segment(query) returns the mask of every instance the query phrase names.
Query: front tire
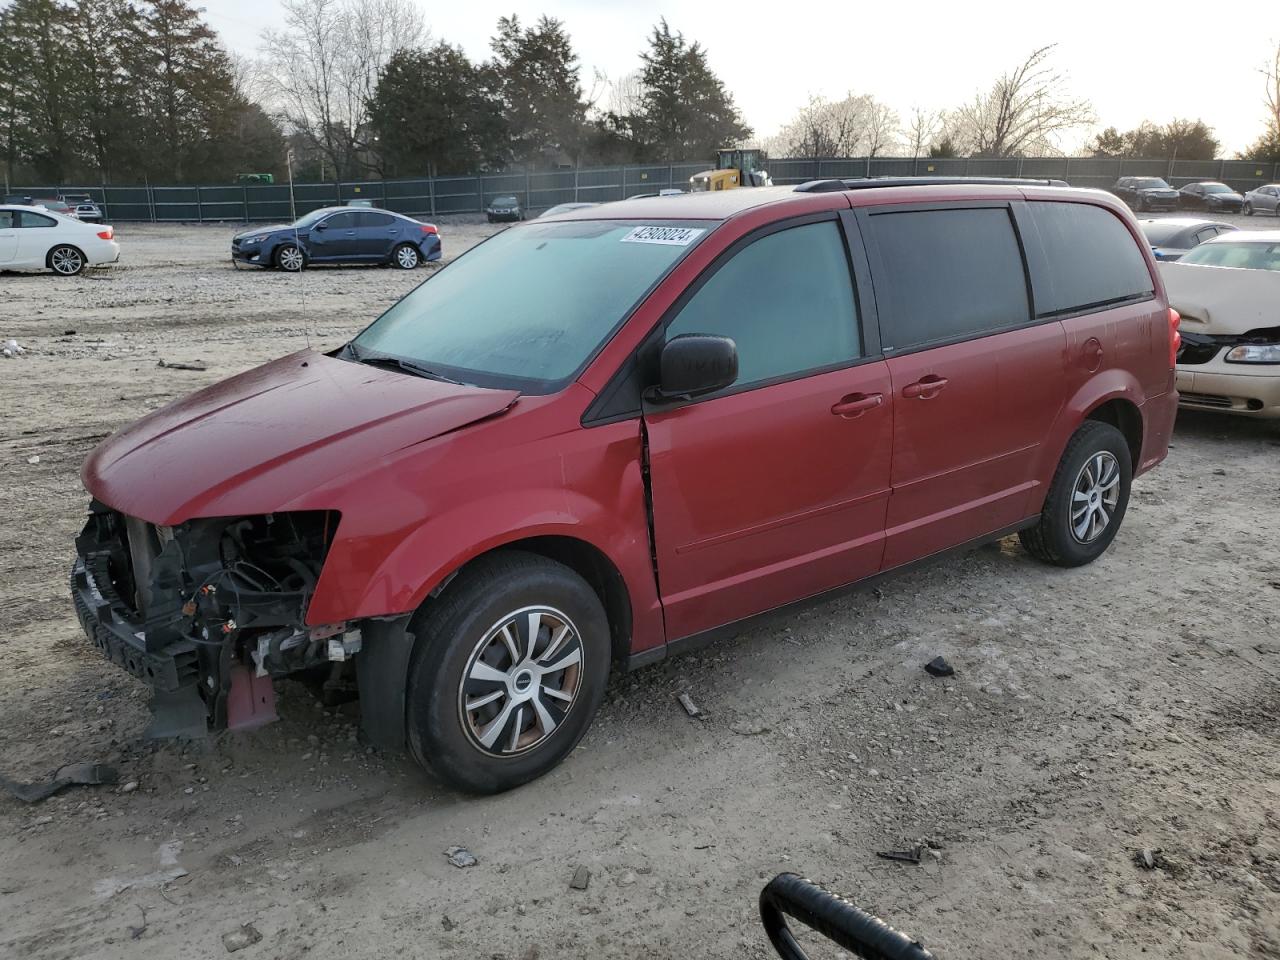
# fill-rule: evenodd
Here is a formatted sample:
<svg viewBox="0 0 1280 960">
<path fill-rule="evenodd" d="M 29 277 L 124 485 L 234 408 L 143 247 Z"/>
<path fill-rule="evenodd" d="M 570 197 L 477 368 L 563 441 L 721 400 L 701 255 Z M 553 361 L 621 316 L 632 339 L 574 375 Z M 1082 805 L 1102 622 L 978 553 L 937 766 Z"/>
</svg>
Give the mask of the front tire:
<svg viewBox="0 0 1280 960">
<path fill-rule="evenodd" d="M 417 268 L 421 262 L 421 256 L 419 250 L 411 244 L 405 243 L 397 246 L 393 252 L 392 264 L 401 269 L 410 270 Z"/>
<path fill-rule="evenodd" d="M 1242 206 L 1242 211 L 1243 215 L 1248 216 L 1253 216 L 1254 211 L 1252 205 L 1247 202 Z"/>
<path fill-rule="evenodd" d="M 49 252 L 47 260 L 48 266 L 57 274 L 61 276 L 75 276 L 83 272 L 87 265 L 87 257 L 77 248 L 68 244 L 61 244 L 56 246 Z"/>
<path fill-rule="evenodd" d="M 463 569 L 440 597 L 416 614 L 411 629 L 417 638 L 407 688 L 407 731 L 410 748 L 416 760 L 454 788 L 488 795 L 511 789 L 551 771 L 576 745 L 585 733 L 602 701 L 610 668 L 611 645 L 608 619 L 597 595 L 586 582 L 567 566 L 534 554 L 512 550 L 483 557 Z"/>
<path fill-rule="evenodd" d="M 301 272 L 306 265 L 306 257 L 302 250 L 294 244 L 290 243 L 282 246 L 276 251 L 275 258 L 276 266 L 284 272 Z"/>
<path fill-rule="evenodd" d="M 1112 425 L 1096 421 L 1086 421 L 1069 440 L 1049 489 L 1039 522 L 1019 534 L 1023 546 L 1038 560 L 1064 567 L 1082 566 L 1098 558 L 1113 541 L 1123 520 L 1129 499 L 1132 476 L 1131 454 L 1124 436 Z"/>
</svg>

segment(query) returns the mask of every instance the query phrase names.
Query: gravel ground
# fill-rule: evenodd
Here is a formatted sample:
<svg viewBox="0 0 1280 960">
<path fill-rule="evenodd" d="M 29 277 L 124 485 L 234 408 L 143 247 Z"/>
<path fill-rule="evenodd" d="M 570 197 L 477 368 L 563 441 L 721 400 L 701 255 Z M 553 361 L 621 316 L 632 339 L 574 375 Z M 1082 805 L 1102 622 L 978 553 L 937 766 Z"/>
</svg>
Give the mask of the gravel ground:
<svg viewBox="0 0 1280 960">
<path fill-rule="evenodd" d="M 551 776 L 505 796 L 477 800 L 447 792 L 402 758 L 361 748 L 350 711 L 325 711 L 293 682 L 278 684 L 281 723 L 191 747 L 140 742 L 147 701 L 141 686 L 90 650 L 75 622 L 64 581 L 86 505 L 77 470 L 91 447 L 115 428 L 191 390 L 302 345 L 337 345 L 425 275 L 382 269 L 317 269 L 298 276 L 232 270 L 226 256 L 231 227 L 121 226 L 122 265 L 71 281 L 44 275 L 0 277 L 0 338 L 17 337 L 27 356 L 1 363 L 0 514 L 0 773 L 35 780 L 66 761 L 103 760 L 120 766 L 123 786 L 73 789 L 36 807 L 0 797 L 0 958 L 224 956 L 223 937 L 250 922 L 263 937 L 243 957 L 294 958 L 314 949 L 350 957 L 769 957 L 754 901 L 766 878 L 788 869 L 820 880 L 951 957 L 1280 957 L 1280 429 L 1271 424 L 1182 414 L 1168 462 L 1135 485 L 1133 504 L 1112 550 L 1093 566 L 1067 572 L 1033 563 L 1013 539 L 917 571 L 630 676 L 616 676 L 597 722 L 576 752 Z M 449 256 L 495 229 L 475 222 L 441 224 Z M 920 865 L 888 862 L 875 852 L 926 844 Z M 941 653 L 957 667 L 954 678 L 932 679 L 920 668 Z M 455 844 L 472 850 L 479 865 L 455 869 L 442 852 Z M 207 373 L 159 368 L 158 360 L 208 362 Z M 687 692 L 706 714 L 691 720 L 675 698 Z M 590 869 L 588 889 L 569 889 L 577 867 Z"/>
</svg>

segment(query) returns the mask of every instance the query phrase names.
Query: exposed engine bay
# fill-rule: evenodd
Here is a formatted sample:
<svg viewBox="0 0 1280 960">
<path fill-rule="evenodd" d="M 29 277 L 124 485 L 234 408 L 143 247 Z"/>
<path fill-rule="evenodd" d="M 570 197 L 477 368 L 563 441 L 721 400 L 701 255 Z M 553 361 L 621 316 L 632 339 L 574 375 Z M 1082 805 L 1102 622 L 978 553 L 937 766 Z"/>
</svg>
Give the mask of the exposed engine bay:
<svg viewBox="0 0 1280 960">
<path fill-rule="evenodd" d="M 360 631 L 342 623 L 308 628 L 304 619 L 339 518 L 328 511 L 286 512 L 255 516 L 192 520 L 175 526 L 159 526 L 124 515 L 94 500 L 88 521 L 76 542 L 78 558 L 70 578 L 78 615 L 91 641 L 109 658 L 154 687 L 156 735 L 194 734 L 197 716 L 211 730 L 244 725 L 245 708 L 252 716 L 257 696 L 259 722 L 275 716 L 261 716 L 272 678 L 346 661 L 361 648 Z"/>
</svg>

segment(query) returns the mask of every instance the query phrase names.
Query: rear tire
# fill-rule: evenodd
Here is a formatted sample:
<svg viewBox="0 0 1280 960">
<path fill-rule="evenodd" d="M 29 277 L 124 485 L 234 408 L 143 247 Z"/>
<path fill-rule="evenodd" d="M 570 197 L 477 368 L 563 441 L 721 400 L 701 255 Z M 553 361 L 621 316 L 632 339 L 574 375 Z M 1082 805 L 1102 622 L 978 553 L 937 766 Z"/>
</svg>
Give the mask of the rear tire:
<svg viewBox="0 0 1280 960">
<path fill-rule="evenodd" d="M 47 259 L 48 266 L 57 274 L 63 276 L 75 276 L 83 272 L 87 265 L 87 259 L 82 251 L 74 246 L 67 244 L 59 244 L 50 250 Z"/>
<path fill-rule="evenodd" d="M 407 737 L 413 757 L 447 783 L 466 792 L 488 794 L 513 789 L 550 771 L 577 745 L 589 726 L 603 698 L 612 661 L 608 619 L 595 591 L 569 567 L 537 555 L 511 549 L 482 557 L 463 569 L 438 599 L 430 602 L 416 615 L 410 628 L 416 637 L 407 690 Z M 530 626 L 537 627 L 530 647 Z"/>
<path fill-rule="evenodd" d="M 393 252 L 391 263 L 400 269 L 409 270 L 417 268 L 420 264 L 422 259 L 419 250 L 411 244 L 404 243 L 397 246 Z"/>
<path fill-rule="evenodd" d="M 1253 216 L 1254 211 L 1252 205 L 1247 202 L 1242 206 L 1242 211 L 1243 215 L 1248 216 Z"/>
<path fill-rule="evenodd" d="M 1064 567 L 1082 566 L 1098 558 L 1113 541 L 1123 520 L 1129 499 L 1132 476 L 1131 454 L 1124 436 L 1112 425 L 1096 421 L 1085 421 L 1069 440 L 1049 488 L 1039 522 L 1019 534 L 1022 543 L 1029 553 L 1041 561 Z"/>
</svg>

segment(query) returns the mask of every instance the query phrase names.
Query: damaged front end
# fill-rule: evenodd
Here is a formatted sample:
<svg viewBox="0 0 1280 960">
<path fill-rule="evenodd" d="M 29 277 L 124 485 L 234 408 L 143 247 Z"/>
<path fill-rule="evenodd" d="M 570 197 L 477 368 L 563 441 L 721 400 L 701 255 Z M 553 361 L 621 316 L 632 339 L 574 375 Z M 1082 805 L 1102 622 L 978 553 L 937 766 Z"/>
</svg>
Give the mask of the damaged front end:
<svg viewBox="0 0 1280 960">
<path fill-rule="evenodd" d="M 70 581 L 77 614 L 90 641 L 109 659 L 153 687 L 153 719 L 149 736 L 198 736 L 210 729 L 251 727 L 275 718 L 270 679 L 343 660 L 360 648 L 360 633 L 341 624 L 308 628 L 304 619 L 339 519 L 332 511 L 285 512 L 255 516 L 191 520 L 174 526 L 160 526 L 120 513 L 94 500 L 86 525 L 76 541 L 77 555 Z"/>
</svg>

